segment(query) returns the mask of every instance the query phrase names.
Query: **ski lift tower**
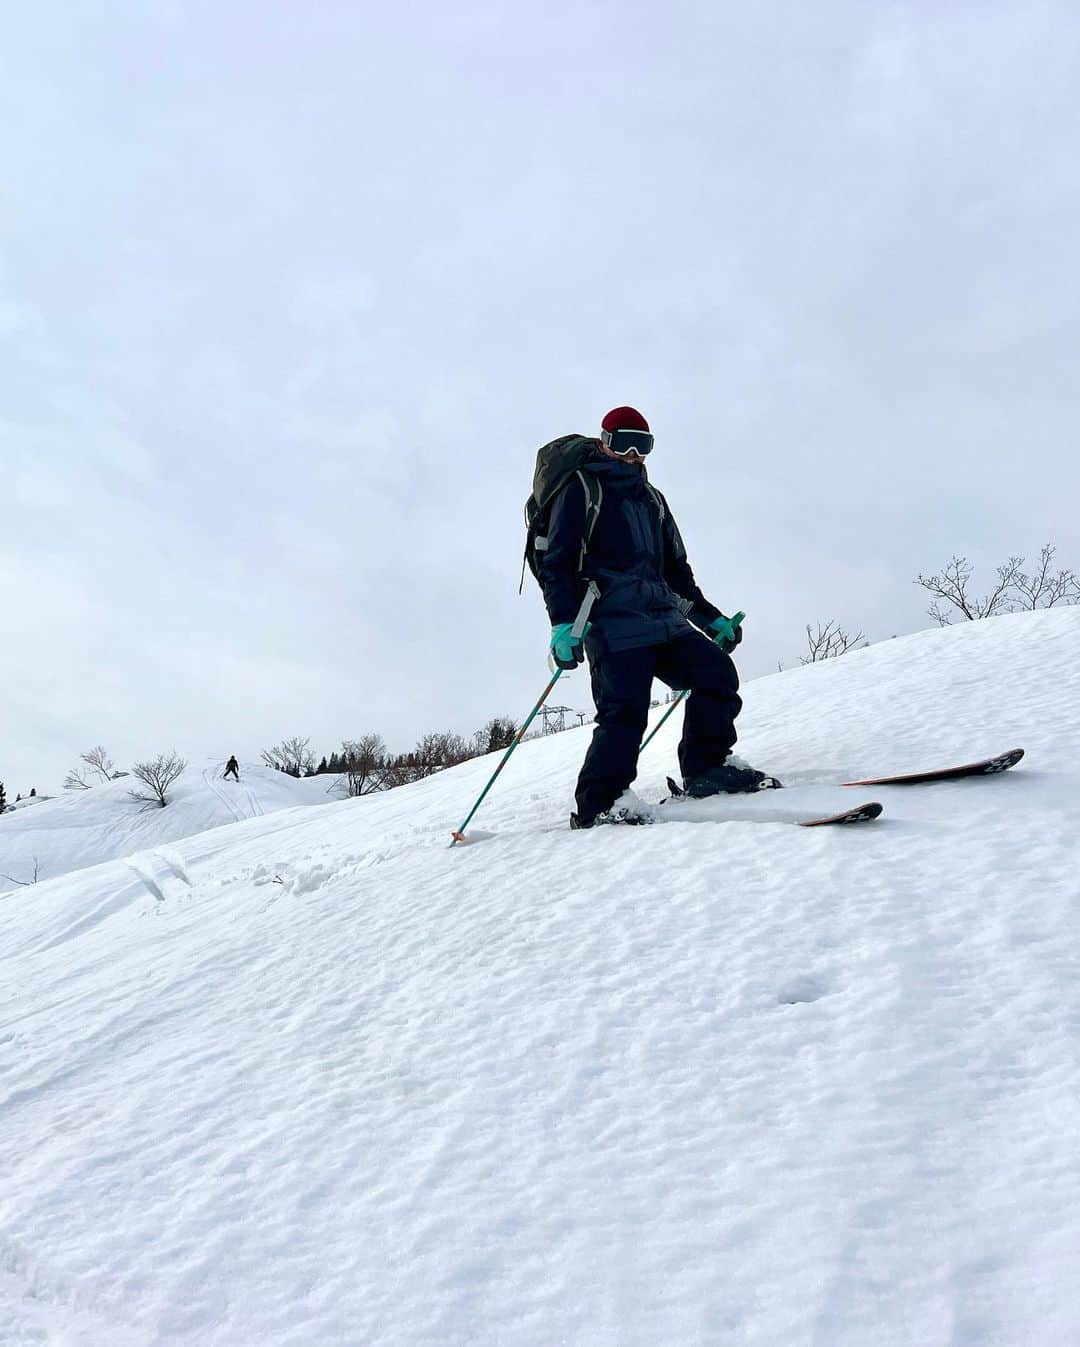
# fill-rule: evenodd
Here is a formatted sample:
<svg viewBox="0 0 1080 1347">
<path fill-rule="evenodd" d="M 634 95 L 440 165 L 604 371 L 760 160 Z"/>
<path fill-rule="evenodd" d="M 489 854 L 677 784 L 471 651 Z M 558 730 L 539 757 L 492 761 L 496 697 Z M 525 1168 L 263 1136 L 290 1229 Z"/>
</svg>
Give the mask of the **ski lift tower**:
<svg viewBox="0 0 1080 1347">
<path fill-rule="evenodd" d="M 541 710 L 542 722 L 542 734 L 545 735 L 562 732 L 566 729 L 566 718 L 568 714 L 572 716 L 576 714 L 575 709 L 567 706 L 555 706 L 545 705 Z"/>
</svg>

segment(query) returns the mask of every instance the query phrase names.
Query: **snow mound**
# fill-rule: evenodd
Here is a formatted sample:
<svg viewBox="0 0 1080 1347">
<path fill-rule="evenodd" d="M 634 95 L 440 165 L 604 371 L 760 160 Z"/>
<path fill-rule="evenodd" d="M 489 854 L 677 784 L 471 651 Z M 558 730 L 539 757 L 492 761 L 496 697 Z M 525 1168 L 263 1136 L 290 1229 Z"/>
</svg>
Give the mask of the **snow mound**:
<svg viewBox="0 0 1080 1347">
<path fill-rule="evenodd" d="M 263 816 L 25 890 L 4 901 L 0 938 L 0 1341 L 155 1347 L 424 1347 L 761 1343 L 797 1347 L 944 1347 L 961 1343 L 1019 1347 L 1080 1341 L 1075 1275 L 1080 1238 L 1080 890 L 1076 820 L 1080 799 L 1080 609 L 1014 616 L 908 637 L 747 686 L 741 754 L 805 791 L 838 792 L 825 781 L 954 762 L 1021 745 L 1025 762 L 1001 777 L 909 789 L 875 788 L 886 816 L 855 830 L 804 830 L 756 819 L 571 833 L 564 826 L 587 728 L 524 745 L 479 815 L 475 845 L 445 846 L 494 765 L 482 760 L 386 795 Z M 675 726 L 649 746 L 636 789 L 649 799 L 674 766 Z"/>
<path fill-rule="evenodd" d="M 224 762 L 209 762 L 203 767 L 188 767 L 170 791 L 168 807 L 145 809 L 131 798 L 131 792 L 146 789 L 131 775 L 89 789 L 49 798 L 35 797 L 20 802 L 17 810 L 0 815 L 0 894 L 33 880 L 55 878 L 98 863 L 185 838 L 204 831 L 295 806 L 328 803 L 327 789 L 335 779 L 327 776 L 300 780 L 258 764 L 243 763 L 240 782 L 223 780 Z"/>
</svg>

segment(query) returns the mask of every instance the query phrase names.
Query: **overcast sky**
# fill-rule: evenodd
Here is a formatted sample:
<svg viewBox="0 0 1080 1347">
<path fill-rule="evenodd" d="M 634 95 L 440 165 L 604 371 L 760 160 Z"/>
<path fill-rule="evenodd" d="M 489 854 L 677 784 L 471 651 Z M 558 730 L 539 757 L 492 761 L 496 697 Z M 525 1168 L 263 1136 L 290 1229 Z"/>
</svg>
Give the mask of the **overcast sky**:
<svg viewBox="0 0 1080 1347">
<path fill-rule="evenodd" d="M 522 510 L 538 445 L 560 433 L 594 431 L 605 409 L 626 401 L 643 409 L 657 436 L 649 473 L 670 499 L 704 592 L 725 611 L 746 610 L 743 678 L 797 662 L 806 622 L 833 617 L 877 640 L 930 625 L 914 576 L 963 551 L 987 574 L 1008 554 L 1056 541 L 1062 561 L 1080 568 L 1080 11 L 1073 3 L 688 3 L 449 3 L 49 2 L 4 6 L 0 43 L 0 771 L 9 791 L 55 790 L 81 750 L 102 741 L 122 763 L 175 746 L 190 758 L 256 755 L 284 735 L 309 734 L 318 753 L 370 730 L 402 750 L 428 729 L 472 730 L 493 714 L 524 715 L 545 683 L 548 624 L 533 581 L 518 599 Z M 581 671 L 559 685 L 565 703 L 591 706 Z"/>
</svg>

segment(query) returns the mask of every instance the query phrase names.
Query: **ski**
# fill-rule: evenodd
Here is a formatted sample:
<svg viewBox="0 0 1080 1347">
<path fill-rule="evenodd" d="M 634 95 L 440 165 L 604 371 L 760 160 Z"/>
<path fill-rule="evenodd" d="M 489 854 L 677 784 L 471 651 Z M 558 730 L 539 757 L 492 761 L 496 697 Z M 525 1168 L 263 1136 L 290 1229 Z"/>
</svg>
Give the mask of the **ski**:
<svg viewBox="0 0 1080 1347">
<path fill-rule="evenodd" d="M 871 821 L 878 818 L 884 810 L 880 802 L 868 802 L 854 808 L 829 816 L 800 822 L 798 826 L 805 827 L 814 827 L 830 825 L 844 825 Z"/>
<path fill-rule="evenodd" d="M 1002 754 L 955 766 L 927 771 L 858 780 L 840 783 L 844 787 L 865 786 L 895 786 L 925 784 L 999 774 L 1015 766 L 1024 757 L 1025 749 L 1017 748 Z M 884 806 L 878 801 L 869 801 L 830 815 L 806 819 L 780 819 L 763 812 L 760 817 L 724 818 L 711 819 L 706 817 L 692 821 L 711 822 L 793 822 L 802 827 L 839 826 L 868 822 L 880 818 Z M 667 781 L 671 802 L 690 802 L 686 791 L 670 776 Z M 752 799 L 759 797 L 762 791 L 748 792 L 745 797 L 730 795 L 722 797 L 733 802 L 741 798 Z M 455 833 L 455 841 L 477 840 L 491 834 L 474 834 L 472 840 Z M 769 791 L 783 788 L 775 778 L 767 778 Z M 659 808 L 667 803 L 667 799 L 660 801 Z M 561 831 L 561 827 L 544 831 Z M 665 821 L 661 815 L 657 822 Z"/>
<path fill-rule="evenodd" d="M 837 783 L 845 787 L 925 784 L 999 774 L 1015 766 L 1025 755 L 1024 748 L 1017 748 L 998 755 L 955 766 L 907 774 L 889 775 Z M 672 798 L 683 798 L 686 792 L 669 776 L 666 782 Z M 781 789 L 783 785 L 775 778 L 769 777 L 763 789 Z"/>
<path fill-rule="evenodd" d="M 1025 750 L 1018 748 L 996 756 L 957 766 L 909 774 L 904 774 L 844 782 L 844 786 L 912 785 L 999 774 L 1014 766 L 1023 758 Z"/>
<path fill-rule="evenodd" d="M 802 820 L 779 820 L 763 815 L 761 822 L 793 821 L 802 827 L 811 827 L 868 822 L 878 818 L 883 813 L 883 806 L 880 802 L 871 801 L 833 814 Z M 687 792 L 670 776 L 666 781 L 670 792 L 668 799 L 675 801 L 685 801 L 689 799 Z M 747 792 L 745 797 L 737 795 L 706 797 L 713 800 L 724 798 L 733 802 L 742 798 L 750 799 L 759 796 L 760 792 Z M 764 788 L 770 790 L 780 789 L 779 782 Z M 756 821 L 745 818 L 731 821 Z M 659 807 L 663 806 L 668 800 L 662 800 Z"/>
</svg>

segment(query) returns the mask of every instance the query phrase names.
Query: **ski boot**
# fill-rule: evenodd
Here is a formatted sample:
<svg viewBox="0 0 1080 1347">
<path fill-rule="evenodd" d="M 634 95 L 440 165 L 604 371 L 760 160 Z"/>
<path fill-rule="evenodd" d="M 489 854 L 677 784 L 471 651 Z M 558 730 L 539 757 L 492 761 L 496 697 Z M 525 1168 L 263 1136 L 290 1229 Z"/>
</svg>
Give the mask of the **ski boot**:
<svg viewBox="0 0 1080 1347">
<path fill-rule="evenodd" d="M 626 791 L 609 809 L 589 818 L 573 812 L 570 816 L 570 830 L 582 830 L 604 825 L 640 826 L 653 824 L 657 821 L 653 810 L 636 796 L 632 791 Z"/>
<path fill-rule="evenodd" d="M 730 754 L 723 764 L 696 777 L 683 780 L 683 793 L 692 798 L 705 798 L 722 793 L 752 793 L 762 790 L 782 788 L 782 783 L 777 779 L 751 767 L 742 760 Z"/>
</svg>

